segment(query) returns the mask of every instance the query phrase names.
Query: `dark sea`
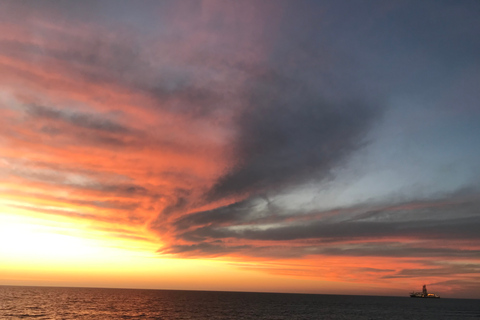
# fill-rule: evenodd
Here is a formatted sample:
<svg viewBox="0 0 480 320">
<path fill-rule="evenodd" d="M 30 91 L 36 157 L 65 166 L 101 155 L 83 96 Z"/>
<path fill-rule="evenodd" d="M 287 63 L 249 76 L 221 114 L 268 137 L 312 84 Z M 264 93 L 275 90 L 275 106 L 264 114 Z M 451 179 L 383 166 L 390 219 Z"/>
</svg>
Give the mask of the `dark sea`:
<svg viewBox="0 0 480 320">
<path fill-rule="evenodd" d="M 174 319 L 350 319 L 480 319 L 480 300 L 456 299 L 412 299 L 408 297 L 393 297 L 295 294 L 190 291 L 118 289 L 81 288 L 25 287 L 0 286 L 0 319 Z"/>
</svg>

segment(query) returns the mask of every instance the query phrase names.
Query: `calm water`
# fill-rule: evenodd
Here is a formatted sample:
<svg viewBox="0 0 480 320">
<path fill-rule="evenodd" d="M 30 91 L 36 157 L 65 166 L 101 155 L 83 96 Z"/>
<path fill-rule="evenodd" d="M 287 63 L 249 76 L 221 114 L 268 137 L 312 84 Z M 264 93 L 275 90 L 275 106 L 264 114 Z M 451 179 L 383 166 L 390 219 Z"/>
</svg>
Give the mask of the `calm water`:
<svg viewBox="0 0 480 320">
<path fill-rule="evenodd" d="M 78 288 L 17 287 L 0 286 L 0 319 L 168 319 L 480 319 L 480 300 L 438 299 L 433 300 L 390 297 L 346 296 L 256 293 L 211 292 L 189 291 L 150 290 Z"/>
</svg>

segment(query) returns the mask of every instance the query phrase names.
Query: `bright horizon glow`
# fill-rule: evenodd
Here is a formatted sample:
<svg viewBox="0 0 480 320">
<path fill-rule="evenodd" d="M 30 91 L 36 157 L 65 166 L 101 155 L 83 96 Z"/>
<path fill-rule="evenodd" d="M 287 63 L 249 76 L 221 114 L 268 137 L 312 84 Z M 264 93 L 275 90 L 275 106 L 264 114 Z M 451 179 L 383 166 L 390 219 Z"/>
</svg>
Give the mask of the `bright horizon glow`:
<svg viewBox="0 0 480 320">
<path fill-rule="evenodd" d="M 239 269 L 233 262 L 217 260 L 161 258 L 152 251 L 152 245 L 143 243 L 143 248 L 138 242 L 112 238 L 101 238 L 99 234 L 91 231 L 75 228 L 72 221 L 54 222 L 17 214 L 0 214 L 0 243 L 5 244 L 0 247 L 0 254 L 4 259 L 0 268 L 1 272 L 0 281 L 5 285 L 76 286 L 99 286 L 115 288 L 140 288 L 155 289 L 251 291 L 256 281 L 261 281 L 264 285 L 264 292 L 284 292 L 317 293 L 318 284 L 330 292 L 344 293 L 354 289 L 334 282 L 299 279 L 288 279 L 273 275 L 266 275 L 259 270 L 249 271 Z M 261 268 L 266 267 L 260 262 L 252 265 Z M 361 287 L 358 292 L 366 292 Z M 201 279 L 196 275 L 202 273 Z"/>
</svg>

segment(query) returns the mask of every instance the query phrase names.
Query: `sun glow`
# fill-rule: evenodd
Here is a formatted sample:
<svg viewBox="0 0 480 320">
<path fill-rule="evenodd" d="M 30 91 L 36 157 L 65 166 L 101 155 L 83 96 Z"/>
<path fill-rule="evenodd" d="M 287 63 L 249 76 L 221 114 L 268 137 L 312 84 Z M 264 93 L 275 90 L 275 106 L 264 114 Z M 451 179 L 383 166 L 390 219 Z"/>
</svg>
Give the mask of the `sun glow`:
<svg viewBox="0 0 480 320">
<path fill-rule="evenodd" d="M 87 261 L 101 261 L 121 256 L 139 254 L 131 250 L 119 248 L 123 241 L 110 238 L 102 238 L 103 233 L 93 230 L 84 230 L 82 224 L 67 220 L 55 222 L 34 217 L 16 214 L 9 214 L 2 212 L 0 216 L 0 254 L 8 259 L 2 263 L 11 264 L 24 263 L 35 264 L 37 268 L 46 264 L 53 265 L 67 262 L 72 265 L 82 265 Z"/>
<path fill-rule="evenodd" d="M 230 262 L 217 259 L 206 260 L 200 259 L 177 259 L 160 257 L 156 252 L 158 244 L 109 237 L 98 231 L 82 227 L 81 223 L 72 219 L 67 219 L 52 221 L 16 212 L 6 213 L 10 208 L 0 206 L 0 255 L 2 259 L 0 266 L 0 280 L 3 284 L 22 285 L 73 286 L 82 286 L 167 289 L 226 290 L 249 291 L 254 284 L 262 283 L 263 291 L 296 291 L 300 282 L 304 286 L 304 290 L 313 290 L 320 285 L 327 286 L 328 282 L 309 279 L 287 278 L 274 274 L 266 274 L 258 270 L 241 268 Z"/>
<path fill-rule="evenodd" d="M 51 285 L 125 287 L 188 289 L 227 289 L 247 290 L 252 284 L 252 279 L 270 284 L 272 290 L 281 285 L 276 276 L 267 276 L 257 271 L 241 270 L 225 261 L 211 261 L 199 259 L 179 259 L 163 258 L 156 253 L 159 244 L 129 239 L 120 239 L 109 236 L 93 229 L 83 228 L 82 224 L 74 219 L 48 220 L 11 210 L 8 206 L 0 207 L 0 255 L 2 259 L 0 266 L 0 281 L 5 284 L 22 285 L 26 283 L 30 285 Z M 203 274 L 199 279 L 198 274 Z"/>
</svg>

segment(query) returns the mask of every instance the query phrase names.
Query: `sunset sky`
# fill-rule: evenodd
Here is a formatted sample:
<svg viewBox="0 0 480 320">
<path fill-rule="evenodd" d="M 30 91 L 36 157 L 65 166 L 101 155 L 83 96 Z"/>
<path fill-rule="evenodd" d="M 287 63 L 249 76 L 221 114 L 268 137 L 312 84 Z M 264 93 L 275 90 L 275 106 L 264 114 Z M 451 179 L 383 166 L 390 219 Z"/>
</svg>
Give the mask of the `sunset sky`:
<svg viewBox="0 0 480 320">
<path fill-rule="evenodd" d="M 436 1 L 284 1 L 280 0 L 242 1 L 119 1 L 34 1 L 0 0 L 0 285 L 73 286 L 390 295 L 407 296 L 411 290 L 420 291 L 423 284 L 442 297 L 480 298 L 480 2 L 468 0 Z"/>
</svg>

